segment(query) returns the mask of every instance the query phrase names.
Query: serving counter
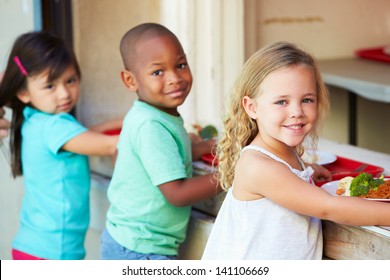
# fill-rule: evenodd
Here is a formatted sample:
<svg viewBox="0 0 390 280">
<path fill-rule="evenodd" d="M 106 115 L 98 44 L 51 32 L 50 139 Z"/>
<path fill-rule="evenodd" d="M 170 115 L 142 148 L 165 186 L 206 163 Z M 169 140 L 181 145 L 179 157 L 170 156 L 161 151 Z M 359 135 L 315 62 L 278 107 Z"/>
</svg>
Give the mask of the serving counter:
<svg viewBox="0 0 390 280">
<path fill-rule="evenodd" d="M 349 117 L 348 133 L 349 143 L 353 145 L 357 145 L 357 116 L 358 112 L 357 105 L 357 96 L 374 101 L 385 103 L 390 103 L 390 64 L 388 63 L 381 62 L 358 58 L 348 58 L 344 59 L 336 59 L 319 61 L 320 67 L 324 81 L 328 85 L 338 87 L 347 90 L 348 94 Z"/>
<path fill-rule="evenodd" d="M 342 260 L 343 259 L 390 259 L 390 227 L 364 226 L 348 226 L 342 225 L 329 221 L 323 221 L 324 249 L 324 255 L 329 258 Z M 337 143 L 329 140 L 321 139 L 319 143 L 319 150 L 326 151 L 344 157 L 383 167 L 385 176 L 390 176 L 390 155 L 365 149 L 350 145 Z"/>
<path fill-rule="evenodd" d="M 342 225 L 328 221 L 323 221 L 324 243 L 324 258 L 341 260 L 345 259 L 349 260 L 366 259 L 390 259 L 390 227 L 364 226 L 359 227 Z M 214 221 L 225 196 L 225 193 L 222 193 L 211 199 L 204 201 L 193 206 L 194 210 L 189 229 L 187 240 L 182 249 L 182 257 L 186 259 L 195 259 L 200 258 Z M 390 155 L 369 150 L 346 144 L 339 143 L 325 139 L 320 139 L 318 150 L 325 151 L 343 157 L 370 164 L 380 166 L 384 168 L 383 175 L 390 176 Z M 202 173 L 202 162 L 198 166 L 197 172 Z"/>
<path fill-rule="evenodd" d="M 360 259 L 390 259 L 390 228 L 373 226 L 361 227 L 348 226 L 342 225 L 328 221 L 323 221 L 324 241 L 324 258 L 335 259 L 347 259 L 351 260 Z M 217 196 L 194 205 L 188 229 L 187 239 L 180 249 L 180 259 L 200 259 L 216 217 L 226 193 L 222 193 Z M 91 198 L 91 220 L 89 234 L 86 242 L 91 244 L 87 249 L 87 253 L 91 259 L 99 258 L 99 253 L 92 254 L 99 248 L 95 244 L 99 242 L 100 231 L 104 228 L 105 218 L 105 214 L 109 205 L 106 194 L 109 181 L 109 177 L 105 176 L 97 176 L 94 173 L 92 177 Z M 384 168 L 384 175 L 390 176 L 390 155 L 361 148 L 352 145 L 339 143 L 325 139 L 320 139 L 318 148 L 321 151 L 332 153 L 338 156 L 382 167 Z M 197 161 L 194 165 L 198 174 L 210 172 L 211 166 Z"/>
</svg>

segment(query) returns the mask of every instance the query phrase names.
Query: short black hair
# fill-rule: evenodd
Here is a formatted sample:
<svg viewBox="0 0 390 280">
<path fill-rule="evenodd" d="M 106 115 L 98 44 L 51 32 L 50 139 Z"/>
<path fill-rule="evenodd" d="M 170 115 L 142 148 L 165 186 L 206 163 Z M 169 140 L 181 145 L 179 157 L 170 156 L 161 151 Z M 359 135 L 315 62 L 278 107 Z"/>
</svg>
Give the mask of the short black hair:
<svg viewBox="0 0 390 280">
<path fill-rule="evenodd" d="M 125 69 L 131 70 L 137 55 L 136 51 L 136 47 L 138 43 L 143 41 L 154 37 L 165 36 L 170 36 L 176 39 L 179 45 L 181 45 L 176 35 L 163 25 L 156 23 L 143 23 L 132 28 L 125 33 L 121 40 L 120 45 L 120 51 L 122 59 Z"/>
</svg>

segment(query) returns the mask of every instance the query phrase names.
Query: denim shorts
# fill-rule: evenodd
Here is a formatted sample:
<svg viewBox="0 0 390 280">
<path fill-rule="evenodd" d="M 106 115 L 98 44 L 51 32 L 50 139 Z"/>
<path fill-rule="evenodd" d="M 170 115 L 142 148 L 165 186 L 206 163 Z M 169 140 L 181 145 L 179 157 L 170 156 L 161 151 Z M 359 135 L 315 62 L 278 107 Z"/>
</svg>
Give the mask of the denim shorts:
<svg viewBox="0 0 390 280">
<path fill-rule="evenodd" d="M 101 256 L 103 260 L 175 260 L 178 258 L 175 256 L 171 256 L 155 254 L 145 254 L 132 251 L 124 247 L 116 242 L 109 233 L 107 229 L 105 228 L 102 233 L 101 238 Z"/>
</svg>

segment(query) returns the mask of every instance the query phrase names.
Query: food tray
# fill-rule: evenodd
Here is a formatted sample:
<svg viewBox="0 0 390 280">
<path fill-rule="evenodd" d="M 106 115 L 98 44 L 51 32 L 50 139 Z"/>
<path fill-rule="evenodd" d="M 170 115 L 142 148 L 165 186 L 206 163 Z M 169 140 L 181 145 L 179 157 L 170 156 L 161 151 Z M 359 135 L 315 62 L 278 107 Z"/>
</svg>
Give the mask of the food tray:
<svg viewBox="0 0 390 280">
<path fill-rule="evenodd" d="M 121 131 L 121 130 L 122 129 L 114 129 L 110 130 L 107 130 L 102 133 L 108 135 L 114 135 L 112 136 L 119 135 Z"/>
<path fill-rule="evenodd" d="M 366 163 L 338 156 L 335 162 L 322 166 L 329 170 L 332 174 L 332 181 L 341 179 L 348 176 L 356 177 L 359 173 L 365 172 L 373 175 L 374 176 L 378 176 L 382 174 L 384 170 L 384 168 Z M 319 186 L 327 182 L 317 182 L 316 185 Z"/>
<path fill-rule="evenodd" d="M 383 62 L 390 63 L 390 55 L 387 55 L 384 51 L 384 47 L 380 47 L 378 48 L 362 49 L 355 51 L 355 54 L 360 57 L 362 58 L 379 61 Z"/>
<path fill-rule="evenodd" d="M 373 175 L 374 176 L 378 176 L 382 174 L 384 170 L 384 168 L 366 163 L 338 156 L 337 157 L 336 161 L 328 164 L 322 165 L 324 167 L 328 169 L 332 174 L 332 181 L 341 179 L 348 176 L 356 177 L 359 173 L 365 172 Z M 206 163 L 215 167 L 218 165 L 218 161 L 216 158 L 213 164 L 213 161 L 215 156 L 211 154 L 206 154 L 201 157 L 202 161 Z M 316 182 L 316 186 L 320 186 L 328 182 L 326 181 L 324 182 Z"/>
<path fill-rule="evenodd" d="M 218 167 L 218 159 L 212 154 L 204 154 L 201 158 L 202 161 L 208 164 L 216 167 L 217 165 Z"/>
</svg>

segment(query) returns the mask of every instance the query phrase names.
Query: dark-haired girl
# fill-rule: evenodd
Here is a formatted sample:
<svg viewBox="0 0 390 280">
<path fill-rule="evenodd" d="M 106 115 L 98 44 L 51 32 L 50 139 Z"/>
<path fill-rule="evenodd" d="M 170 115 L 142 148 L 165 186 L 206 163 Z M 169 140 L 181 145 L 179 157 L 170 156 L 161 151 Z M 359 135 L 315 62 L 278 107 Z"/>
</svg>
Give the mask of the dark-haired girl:
<svg viewBox="0 0 390 280">
<path fill-rule="evenodd" d="M 13 110 L 10 135 L 11 167 L 13 177 L 24 175 L 24 194 L 20 217 L 20 225 L 12 246 L 14 259 L 83 259 L 85 255 L 84 241 L 89 222 L 89 199 L 90 179 L 87 155 L 115 155 L 118 137 L 101 134 L 98 126 L 89 130 L 79 123 L 70 113 L 77 103 L 79 96 L 80 69 L 74 54 L 60 38 L 45 32 L 31 32 L 19 36 L 14 43 L 0 87 L 0 107 L 7 106 Z"/>
</svg>

